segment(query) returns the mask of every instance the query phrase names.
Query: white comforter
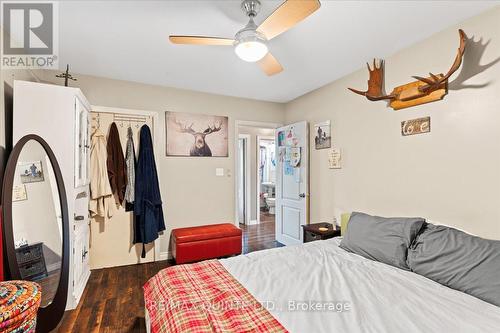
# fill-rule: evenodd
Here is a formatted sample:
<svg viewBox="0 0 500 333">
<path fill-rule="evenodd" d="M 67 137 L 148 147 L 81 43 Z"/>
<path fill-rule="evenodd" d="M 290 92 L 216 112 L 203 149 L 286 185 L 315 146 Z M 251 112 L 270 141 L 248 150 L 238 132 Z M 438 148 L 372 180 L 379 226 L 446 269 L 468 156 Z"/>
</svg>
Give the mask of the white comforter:
<svg viewBox="0 0 500 333">
<path fill-rule="evenodd" d="M 338 247 L 339 238 L 323 241 L 316 241 L 302 245 L 255 252 L 246 255 L 220 260 L 223 266 L 258 300 L 266 305 L 274 317 L 288 330 L 295 333 L 326 332 L 330 333 L 359 332 L 443 332 L 500 332 L 500 308 L 458 291 L 450 289 L 421 276 L 347 252 Z M 306 309 L 315 306 L 315 311 L 297 311 L 298 301 L 314 301 L 310 303 L 300 303 L 300 307 Z"/>
</svg>

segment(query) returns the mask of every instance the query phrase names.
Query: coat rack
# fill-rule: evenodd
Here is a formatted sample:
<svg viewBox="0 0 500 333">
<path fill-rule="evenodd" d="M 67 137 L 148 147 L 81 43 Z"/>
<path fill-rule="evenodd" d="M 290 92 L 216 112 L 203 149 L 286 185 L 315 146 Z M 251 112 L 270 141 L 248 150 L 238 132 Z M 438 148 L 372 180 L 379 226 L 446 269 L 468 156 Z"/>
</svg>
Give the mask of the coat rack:
<svg viewBox="0 0 500 333">
<path fill-rule="evenodd" d="M 92 111 L 92 132 L 97 129 L 101 127 L 101 117 L 104 115 L 112 116 L 112 122 L 118 123 L 116 125 L 122 128 L 127 124 L 130 126 L 135 123 L 135 128 L 138 129 L 144 124 L 151 123 L 151 131 L 154 138 L 154 129 L 152 116 L 148 115 L 140 115 L 120 113 L 102 112 Z M 103 119 L 109 119 L 108 117 Z M 106 131 L 108 129 L 103 129 Z"/>
<path fill-rule="evenodd" d="M 132 115 L 115 113 L 117 114 L 113 114 L 113 121 L 117 123 L 120 123 L 120 127 L 123 127 L 124 122 L 127 123 L 136 123 L 136 128 L 139 128 L 140 124 L 145 124 L 151 118 L 148 116 Z"/>
</svg>

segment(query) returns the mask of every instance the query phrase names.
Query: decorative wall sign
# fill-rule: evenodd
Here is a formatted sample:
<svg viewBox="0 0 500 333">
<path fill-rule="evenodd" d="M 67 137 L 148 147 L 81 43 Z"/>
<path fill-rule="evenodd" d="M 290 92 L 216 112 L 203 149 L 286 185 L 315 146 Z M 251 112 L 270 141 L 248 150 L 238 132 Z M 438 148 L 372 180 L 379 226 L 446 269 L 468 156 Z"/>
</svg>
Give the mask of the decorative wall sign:
<svg viewBox="0 0 500 333">
<path fill-rule="evenodd" d="M 430 132 L 430 126 L 431 122 L 430 117 L 422 117 L 424 118 L 419 118 L 410 120 L 402 121 L 401 124 L 401 133 L 403 136 L 407 136 L 412 135 L 421 134 Z"/>
<path fill-rule="evenodd" d="M 330 122 L 329 120 L 314 125 L 315 129 L 315 147 L 317 150 L 320 149 L 330 148 L 331 146 L 331 129 Z"/>
<path fill-rule="evenodd" d="M 44 176 L 42 168 L 42 164 L 41 161 L 36 161 L 32 162 L 18 162 L 18 170 L 21 180 L 23 184 L 27 183 L 42 182 L 44 181 Z"/>
<path fill-rule="evenodd" d="M 197 114 L 170 112 L 167 111 L 165 115 L 166 123 L 166 156 L 191 156 L 214 157 L 228 157 L 228 117 Z"/>
<path fill-rule="evenodd" d="M 329 163 L 329 168 L 332 169 L 341 169 L 341 152 L 339 148 L 334 148 L 329 151 L 328 161 Z"/>
<path fill-rule="evenodd" d="M 27 195 L 26 188 L 24 184 L 19 184 L 21 185 L 14 185 L 12 189 L 12 200 L 13 202 L 27 200 Z"/>
</svg>

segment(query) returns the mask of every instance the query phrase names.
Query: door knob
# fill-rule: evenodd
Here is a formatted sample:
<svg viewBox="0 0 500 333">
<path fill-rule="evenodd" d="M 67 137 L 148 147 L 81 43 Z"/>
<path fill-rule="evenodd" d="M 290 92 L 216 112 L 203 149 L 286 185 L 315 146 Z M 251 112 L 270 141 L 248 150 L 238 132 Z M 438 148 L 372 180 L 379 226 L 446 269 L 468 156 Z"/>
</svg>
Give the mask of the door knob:
<svg viewBox="0 0 500 333">
<path fill-rule="evenodd" d="M 306 194 L 304 193 L 302 193 L 300 194 L 299 195 L 300 198 L 305 198 L 306 196 Z"/>
</svg>

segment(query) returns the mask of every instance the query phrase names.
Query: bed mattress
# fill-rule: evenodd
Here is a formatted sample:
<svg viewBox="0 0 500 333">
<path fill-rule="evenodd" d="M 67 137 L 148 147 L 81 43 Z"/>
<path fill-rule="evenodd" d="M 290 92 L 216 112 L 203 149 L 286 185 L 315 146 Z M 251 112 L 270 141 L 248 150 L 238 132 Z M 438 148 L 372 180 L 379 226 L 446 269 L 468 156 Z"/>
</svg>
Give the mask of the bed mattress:
<svg viewBox="0 0 500 333">
<path fill-rule="evenodd" d="M 329 240 L 312 242 L 301 245 L 254 252 L 250 254 L 219 260 L 229 273 L 245 287 L 290 332 L 468 332 L 500 332 L 500 308 L 458 291 L 448 288 L 417 274 L 363 258 L 339 248 L 340 238 L 334 238 Z"/>
</svg>

